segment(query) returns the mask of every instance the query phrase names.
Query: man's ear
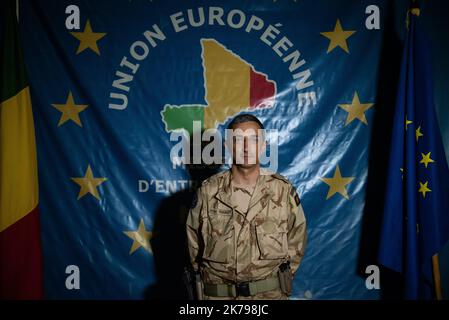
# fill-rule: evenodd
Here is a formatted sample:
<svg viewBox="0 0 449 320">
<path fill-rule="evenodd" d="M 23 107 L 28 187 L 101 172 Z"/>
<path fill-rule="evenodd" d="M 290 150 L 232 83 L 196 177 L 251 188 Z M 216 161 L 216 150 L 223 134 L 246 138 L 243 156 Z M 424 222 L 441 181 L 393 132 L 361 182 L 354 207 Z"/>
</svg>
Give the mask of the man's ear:
<svg viewBox="0 0 449 320">
<path fill-rule="evenodd" d="M 264 140 L 260 143 L 259 148 L 259 156 L 264 152 L 265 152 L 267 144 L 267 142 L 268 141 Z"/>
<path fill-rule="evenodd" d="M 233 150 L 232 141 L 233 137 L 232 133 L 232 129 L 225 129 L 224 138 L 223 144 L 226 149 L 232 154 L 232 148 Z"/>
<path fill-rule="evenodd" d="M 225 138 L 224 143 L 225 148 L 229 150 L 229 151 L 232 155 L 232 140 L 228 138 Z"/>
</svg>

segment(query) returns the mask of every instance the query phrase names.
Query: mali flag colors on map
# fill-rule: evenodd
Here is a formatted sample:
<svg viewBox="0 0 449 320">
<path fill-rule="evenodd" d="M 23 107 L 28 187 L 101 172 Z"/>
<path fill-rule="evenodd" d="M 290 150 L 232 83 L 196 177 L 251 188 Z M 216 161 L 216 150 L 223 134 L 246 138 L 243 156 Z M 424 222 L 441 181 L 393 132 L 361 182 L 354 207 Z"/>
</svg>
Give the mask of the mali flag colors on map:
<svg viewBox="0 0 449 320">
<path fill-rule="evenodd" d="M 162 113 L 163 120 L 167 131 L 183 128 L 192 133 L 192 121 L 201 121 L 203 129 L 215 128 L 218 123 L 223 123 L 230 117 L 234 116 L 242 111 L 260 108 L 272 108 L 275 102 L 276 86 L 274 81 L 269 80 L 265 74 L 256 71 L 253 66 L 215 40 L 211 39 L 201 39 L 205 89 L 208 106 L 194 105 L 174 106 L 166 105 Z"/>
</svg>

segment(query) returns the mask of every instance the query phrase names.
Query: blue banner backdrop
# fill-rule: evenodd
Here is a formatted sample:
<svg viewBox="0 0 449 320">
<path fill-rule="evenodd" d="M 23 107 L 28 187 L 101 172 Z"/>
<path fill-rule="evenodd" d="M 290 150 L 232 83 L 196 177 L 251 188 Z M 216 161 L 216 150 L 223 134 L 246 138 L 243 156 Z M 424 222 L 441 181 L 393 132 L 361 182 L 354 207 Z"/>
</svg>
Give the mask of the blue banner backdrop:
<svg viewBox="0 0 449 320">
<path fill-rule="evenodd" d="M 279 130 L 279 159 L 277 171 L 287 177 L 297 187 L 308 223 L 308 244 L 305 257 L 295 278 L 293 299 L 378 299 L 380 291 L 366 289 L 363 265 L 360 270 L 360 243 L 367 182 L 370 144 L 375 112 L 379 108 L 393 108 L 377 100 L 381 51 L 387 32 L 383 25 L 392 8 L 387 1 L 142 1 L 21 1 L 20 22 L 31 87 L 37 134 L 42 232 L 45 263 L 45 289 L 47 298 L 104 298 L 139 299 L 156 295 L 181 296 L 182 286 L 179 276 L 183 261 L 183 220 L 188 207 L 189 191 L 199 177 L 180 166 L 173 167 L 169 151 L 178 141 L 170 141 L 170 133 L 187 125 L 190 120 L 201 120 L 203 128 L 217 127 L 222 131 L 231 117 L 241 112 L 251 112 L 262 120 L 267 128 Z M 370 13 L 364 12 L 370 4 L 380 9 L 380 29 L 368 29 Z M 79 29 L 68 29 L 66 23 L 73 22 L 65 9 L 74 4 L 80 9 Z M 76 268 L 80 271 L 79 289 L 68 290 L 71 275 Z"/>
</svg>

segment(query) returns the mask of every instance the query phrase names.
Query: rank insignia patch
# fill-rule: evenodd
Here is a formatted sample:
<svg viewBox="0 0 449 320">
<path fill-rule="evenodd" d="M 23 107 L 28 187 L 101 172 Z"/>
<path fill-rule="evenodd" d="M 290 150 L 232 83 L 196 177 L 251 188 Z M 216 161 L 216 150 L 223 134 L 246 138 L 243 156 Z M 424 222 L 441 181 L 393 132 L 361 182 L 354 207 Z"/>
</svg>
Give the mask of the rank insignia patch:
<svg viewBox="0 0 449 320">
<path fill-rule="evenodd" d="M 300 199 L 297 193 L 295 188 L 293 186 L 290 193 L 290 194 L 294 199 L 297 207 L 298 205 L 299 207 L 300 201 Z"/>
</svg>

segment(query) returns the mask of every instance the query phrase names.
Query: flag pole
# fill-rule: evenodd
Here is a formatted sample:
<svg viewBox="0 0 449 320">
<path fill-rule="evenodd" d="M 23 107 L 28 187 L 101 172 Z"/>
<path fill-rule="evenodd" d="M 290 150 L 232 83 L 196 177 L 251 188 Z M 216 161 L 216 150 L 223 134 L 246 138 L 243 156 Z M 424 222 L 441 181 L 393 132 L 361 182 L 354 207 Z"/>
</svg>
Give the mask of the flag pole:
<svg viewBox="0 0 449 320">
<path fill-rule="evenodd" d="M 436 254 L 432 256 L 432 263 L 434 279 L 435 289 L 436 299 L 438 300 L 442 300 L 443 296 L 442 298 L 441 278 L 440 274 L 439 261 L 438 254 Z"/>
</svg>

